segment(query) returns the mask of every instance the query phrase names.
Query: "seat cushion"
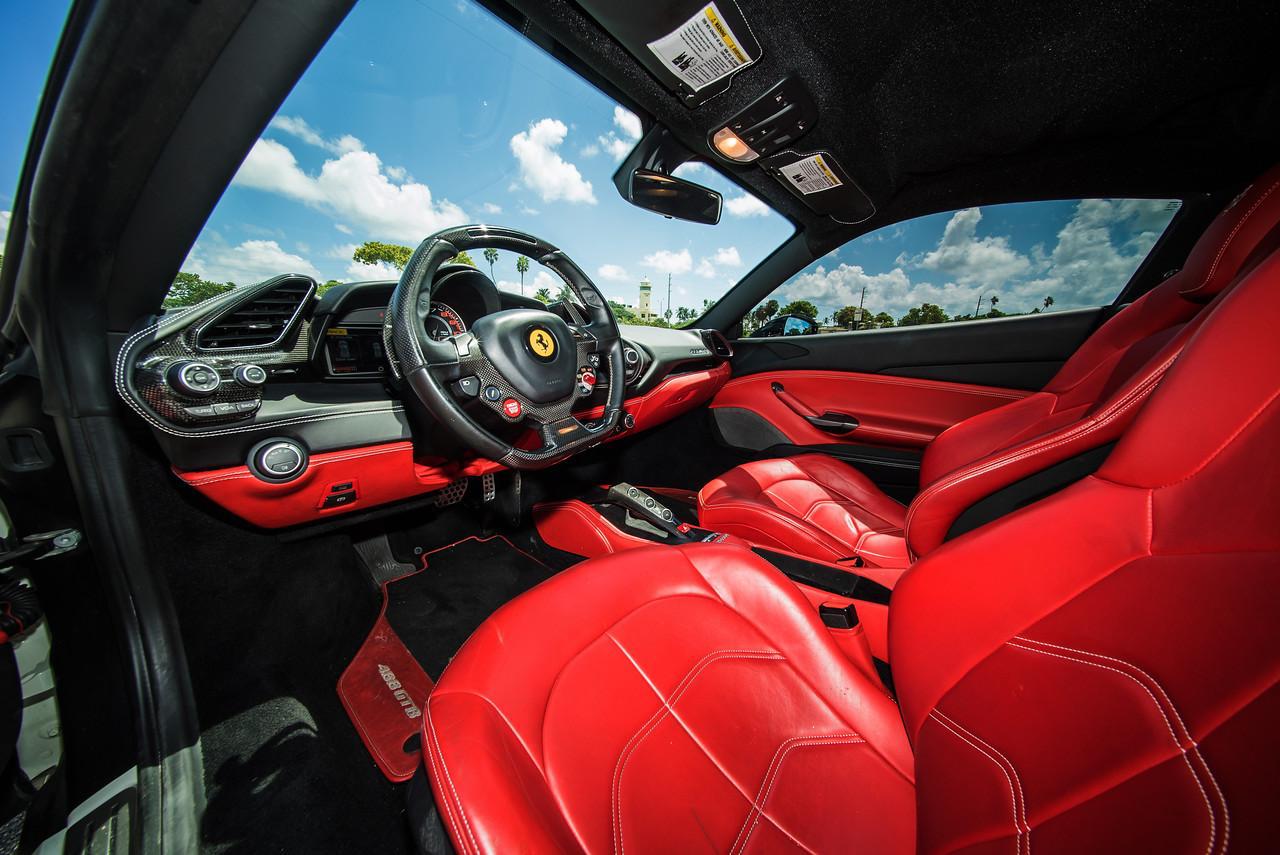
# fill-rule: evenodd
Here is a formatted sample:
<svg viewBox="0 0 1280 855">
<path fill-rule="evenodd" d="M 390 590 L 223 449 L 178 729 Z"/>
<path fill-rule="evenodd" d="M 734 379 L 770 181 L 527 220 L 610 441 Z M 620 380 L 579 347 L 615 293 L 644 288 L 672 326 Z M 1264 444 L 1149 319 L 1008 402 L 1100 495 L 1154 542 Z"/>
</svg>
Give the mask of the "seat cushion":
<svg viewBox="0 0 1280 855">
<path fill-rule="evenodd" d="M 905 566 L 904 528 L 906 508 L 879 490 L 866 476 L 852 467 L 826 455 L 813 454 L 789 458 L 754 461 L 735 468 L 710 482 L 698 493 L 700 526 L 737 535 L 754 543 L 785 549 L 828 562 L 865 553 L 864 557 L 881 566 Z"/>
<path fill-rule="evenodd" d="M 780 850 L 906 852 L 914 848 L 914 789 L 909 747 L 897 708 L 885 692 L 842 656 L 806 600 L 789 580 L 745 549 L 720 543 L 638 549 L 577 565 L 511 602 L 482 625 L 449 665 L 426 704 L 423 739 L 435 797 L 458 851 L 735 851 Z"/>
</svg>

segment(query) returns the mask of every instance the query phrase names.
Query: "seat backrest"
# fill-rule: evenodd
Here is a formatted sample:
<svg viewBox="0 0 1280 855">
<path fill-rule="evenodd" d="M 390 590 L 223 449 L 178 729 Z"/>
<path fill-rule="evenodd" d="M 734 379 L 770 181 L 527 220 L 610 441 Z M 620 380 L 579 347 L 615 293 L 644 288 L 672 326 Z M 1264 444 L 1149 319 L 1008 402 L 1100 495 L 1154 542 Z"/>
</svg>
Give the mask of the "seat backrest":
<svg viewBox="0 0 1280 855">
<path fill-rule="evenodd" d="M 939 548 L 908 571 L 895 589 L 890 618 L 890 647 L 902 712 L 916 757 L 920 851 L 1038 848 L 1059 851 L 1260 851 L 1274 846 L 1280 826 L 1280 619 L 1280 333 L 1280 255 L 1271 256 L 1238 283 L 1194 334 L 1109 457 L 1094 476 Z"/>
<path fill-rule="evenodd" d="M 939 435 L 927 448 L 921 466 L 921 489 L 908 515 L 907 540 L 912 555 L 922 556 L 943 542 L 956 519 L 978 500 L 1032 474 L 1115 440 L 1135 410 L 1135 396 L 1141 397 L 1188 336 L 1196 318 L 1280 242 L 1280 169 L 1279 165 L 1254 182 L 1220 213 L 1194 246 L 1183 269 L 1121 311 L 1091 335 L 1041 392 L 962 421 Z"/>
</svg>

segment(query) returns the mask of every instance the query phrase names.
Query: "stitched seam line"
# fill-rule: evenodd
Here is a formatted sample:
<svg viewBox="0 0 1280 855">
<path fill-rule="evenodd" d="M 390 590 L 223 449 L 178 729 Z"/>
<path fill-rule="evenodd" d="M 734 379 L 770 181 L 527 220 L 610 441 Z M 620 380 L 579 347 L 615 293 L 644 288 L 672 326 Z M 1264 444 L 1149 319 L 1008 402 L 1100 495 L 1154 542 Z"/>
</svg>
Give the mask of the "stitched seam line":
<svg viewBox="0 0 1280 855">
<path fill-rule="evenodd" d="M 615 765 L 612 800 L 615 853 L 625 853 L 622 824 L 621 805 L 621 790 L 622 776 L 635 749 L 665 718 L 700 673 L 713 662 L 726 659 L 749 659 L 785 661 L 785 657 L 775 651 L 726 649 L 709 652 L 693 666 L 673 691 L 669 699 L 662 699 L 662 704 L 635 733 L 624 747 Z"/>
<path fill-rule="evenodd" d="M 1204 785 L 1190 760 L 1189 754 L 1194 753 L 1207 774 L 1220 800 L 1226 818 L 1222 849 L 1225 851 L 1229 833 L 1229 819 L 1225 800 L 1213 774 L 1172 701 L 1161 685 L 1148 673 L 1129 662 L 1114 657 L 1040 641 L 1016 635 L 1007 645 L 1038 654 L 1075 662 L 1115 673 L 1125 677 L 1139 686 L 1150 698 L 1161 716 L 1172 739 L 1202 796 L 1209 817 L 1210 831 L 1206 852 L 1213 852 L 1217 834 L 1217 817 Z M 1126 666 L 1150 682 L 1150 686 L 1137 676 L 1115 667 L 1079 657 L 1093 657 Z M 1170 711 L 1183 733 L 1185 742 L 1190 744 L 1190 750 L 1185 746 L 1174 729 L 1169 713 Z M 1028 645 L 1040 645 L 1080 655 L 1071 656 L 1040 649 Z M 1151 688 L 1158 692 L 1170 709 L 1168 713 Z"/>
<path fill-rule="evenodd" d="M 842 734 L 833 734 L 825 736 L 796 736 L 785 740 L 776 751 L 767 769 L 756 797 L 729 853 L 744 851 L 757 825 L 775 785 L 783 763 L 793 748 L 801 747 L 856 744 L 865 743 L 865 739 L 853 732 Z"/>
<path fill-rule="evenodd" d="M 1237 233 L 1271 193 L 1280 185 L 1280 180 L 1270 186 L 1255 202 L 1230 232 L 1220 248 L 1210 269 L 1201 283 L 1192 289 L 1179 292 L 1183 294 L 1193 294 L 1206 286 L 1216 271 L 1218 265 Z"/>
<path fill-rule="evenodd" d="M 1141 384 L 1105 412 L 1091 420 L 1076 426 L 1065 434 L 1055 438 L 1051 437 L 1018 452 L 1004 455 L 970 470 L 950 476 L 927 489 L 913 501 L 908 512 L 906 529 L 910 530 L 911 523 L 920 504 L 940 491 L 993 470 L 1018 462 L 1027 457 L 1051 450 L 1102 428 L 1147 397 L 1177 357 L 1175 352 Z"/>
<path fill-rule="evenodd" d="M 943 727 L 992 761 L 1004 775 L 1009 785 L 1013 812 L 1013 820 L 1017 836 L 1016 851 L 1030 853 L 1030 825 L 1027 820 L 1026 801 L 1020 778 L 1012 762 L 1002 753 L 935 707 L 930 713 L 930 717 Z"/>
<path fill-rule="evenodd" d="M 472 847 L 477 853 L 481 851 L 464 810 L 462 802 L 458 794 L 441 749 L 431 712 L 431 704 L 427 702 L 427 722 L 431 741 L 436 747 L 439 768 L 443 771 L 445 780 L 453 799 L 456 803 L 457 812 L 461 819 Z"/>
</svg>

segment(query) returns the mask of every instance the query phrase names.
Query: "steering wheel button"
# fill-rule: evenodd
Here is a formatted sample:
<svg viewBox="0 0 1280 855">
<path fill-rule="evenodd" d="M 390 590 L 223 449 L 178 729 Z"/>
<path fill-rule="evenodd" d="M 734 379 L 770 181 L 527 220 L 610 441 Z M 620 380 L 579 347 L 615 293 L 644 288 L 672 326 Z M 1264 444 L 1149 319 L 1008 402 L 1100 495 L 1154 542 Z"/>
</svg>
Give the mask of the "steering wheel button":
<svg viewBox="0 0 1280 855">
<path fill-rule="evenodd" d="M 581 383 L 586 386 L 593 386 L 596 382 L 596 377 L 594 373 L 590 371 L 585 371 L 581 377 Z"/>
<path fill-rule="evenodd" d="M 473 375 L 467 377 L 463 377 L 456 382 L 455 387 L 459 393 L 468 397 L 475 397 L 480 394 L 481 384 L 479 378 Z"/>
<path fill-rule="evenodd" d="M 519 401 L 514 398 L 507 398 L 502 403 L 502 411 L 508 418 L 515 419 L 520 417 L 522 413 L 522 407 Z"/>
<path fill-rule="evenodd" d="M 500 399 L 502 395 L 501 391 L 495 386 L 491 385 L 483 388 L 483 397 L 490 402 L 496 402 Z"/>
</svg>

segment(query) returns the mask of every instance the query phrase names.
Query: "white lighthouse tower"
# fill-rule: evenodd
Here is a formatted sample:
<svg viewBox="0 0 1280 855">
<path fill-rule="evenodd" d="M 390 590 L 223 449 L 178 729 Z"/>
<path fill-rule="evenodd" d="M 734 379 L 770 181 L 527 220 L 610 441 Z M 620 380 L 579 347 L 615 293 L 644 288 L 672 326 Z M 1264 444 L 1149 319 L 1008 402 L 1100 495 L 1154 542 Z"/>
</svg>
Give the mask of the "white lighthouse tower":
<svg viewBox="0 0 1280 855">
<path fill-rule="evenodd" d="M 639 282 L 639 297 L 636 312 L 639 317 L 644 320 L 649 320 L 654 317 L 651 306 L 651 291 L 652 287 L 650 281 L 645 277 Z"/>
</svg>

